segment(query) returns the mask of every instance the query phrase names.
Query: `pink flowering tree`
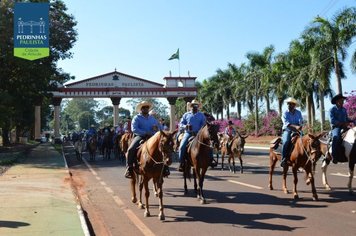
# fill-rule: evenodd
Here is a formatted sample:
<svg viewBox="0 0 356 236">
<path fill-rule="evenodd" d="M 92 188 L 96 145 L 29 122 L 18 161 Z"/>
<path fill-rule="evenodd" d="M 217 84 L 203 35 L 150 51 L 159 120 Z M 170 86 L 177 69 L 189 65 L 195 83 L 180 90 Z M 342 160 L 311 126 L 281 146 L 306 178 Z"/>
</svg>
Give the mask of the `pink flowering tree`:
<svg viewBox="0 0 356 236">
<path fill-rule="evenodd" d="M 353 120 L 356 120 L 356 90 L 353 90 L 349 93 L 344 92 L 347 98 L 346 103 L 345 101 L 344 107 L 346 108 L 349 118 Z"/>
</svg>

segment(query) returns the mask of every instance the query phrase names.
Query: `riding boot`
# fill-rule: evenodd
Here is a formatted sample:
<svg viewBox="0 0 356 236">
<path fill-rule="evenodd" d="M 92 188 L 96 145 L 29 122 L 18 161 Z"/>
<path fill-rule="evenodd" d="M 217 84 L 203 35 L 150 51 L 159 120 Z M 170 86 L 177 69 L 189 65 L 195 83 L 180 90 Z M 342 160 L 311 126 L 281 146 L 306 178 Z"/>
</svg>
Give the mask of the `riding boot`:
<svg viewBox="0 0 356 236">
<path fill-rule="evenodd" d="M 125 178 L 127 178 L 132 179 L 134 174 L 133 167 L 131 166 L 127 166 L 125 173 Z"/>
<path fill-rule="evenodd" d="M 336 155 L 334 155 L 333 154 L 332 159 L 333 164 L 337 164 L 338 162 L 337 157 L 336 159 Z"/>
<path fill-rule="evenodd" d="M 178 169 L 179 172 L 183 172 L 184 170 L 184 162 L 181 162 Z"/>
<path fill-rule="evenodd" d="M 209 164 L 210 167 L 213 168 L 217 166 L 217 162 L 212 158 L 211 157 Z"/>
<path fill-rule="evenodd" d="M 170 171 L 168 166 L 166 165 L 164 165 L 163 173 L 163 177 L 168 177 L 170 175 Z"/>
</svg>

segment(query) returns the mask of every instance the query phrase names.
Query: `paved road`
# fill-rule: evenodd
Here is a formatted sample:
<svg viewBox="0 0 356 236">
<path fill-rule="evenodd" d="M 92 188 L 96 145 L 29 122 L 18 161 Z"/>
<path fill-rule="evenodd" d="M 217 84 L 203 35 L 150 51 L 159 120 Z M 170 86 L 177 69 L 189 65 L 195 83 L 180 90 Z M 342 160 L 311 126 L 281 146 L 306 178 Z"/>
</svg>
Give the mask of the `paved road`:
<svg viewBox="0 0 356 236">
<path fill-rule="evenodd" d="M 158 209 L 158 201 L 151 192 L 150 200 L 152 217 L 144 218 L 143 211 L 130 202 L 129 181 L 123 177 L 125 166 L 117 160 L 104 160 L 100 157 L 94 162 L 77 162 L 69 146 L 65 146 L 65 151 L 70 169 L 80 188 L 83 205 L 92 221 L 94 230 L 97 235 L 107 234 L 116 235 L 222 235 L 244 234 L 255 235 L 305 235 L 309 234 L 318 235 L 354 235 L 356 228 L 356 196 L 350 196 L 347 191 L 346 184 L 347 166 L 343 164 L 331 165 L 328 173 L 329 182 L 333 188 L 331 192 L 323 189 L 320 174 L 320 170 L 316 174 L 316 184 L 319 197 L 319 202 L 312 201 L 310 186 L 305 185 L 302 172 L 299 176 L 298 188 L 301 199 L 297 201 L 292 201 L 292 194 L 284 194 L 281 190 L 281 169 L 277 168 L 274 180 L 275 191 L 268 190 L 268 158 L 266 150 L 256 150 L 246 149 L 244 159 L 245 170 L 243 174 L 234 174 L 226 170 L 222 171 L 219 169 L 209 170 L 204 186 L 207 199 L 207 204 L 201 206 L 192 189 L 186 197 L 183 193 L 183 181 L 180 173 L 175 171 L 178 163 L 173 163 L 171 176 L 164 182 L 164 199 L 166 220 L 162 223 L 157 219 Z M 288 175 L 288 189 L 292 189 L 292 176 Z M 86 153 L 83 157 L 88 158 Z"/>
</svg>

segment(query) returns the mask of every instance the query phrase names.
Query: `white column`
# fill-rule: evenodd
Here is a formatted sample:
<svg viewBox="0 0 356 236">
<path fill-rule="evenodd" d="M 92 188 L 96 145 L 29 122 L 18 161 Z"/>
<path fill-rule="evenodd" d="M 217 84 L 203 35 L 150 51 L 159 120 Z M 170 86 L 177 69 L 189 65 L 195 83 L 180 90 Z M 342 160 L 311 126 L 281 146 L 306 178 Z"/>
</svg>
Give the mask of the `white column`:
<svg viewBox="0 0 356 236">
<path fill-rule="evenodd" d="M 170 130 L 171 132 L 175 130 L 176 128 L 176 114 L 175 116 L 176 110 L 176 106 L 174 105 L 170 105 Z"/>
<path fill-rule="evenodd" d="M 113 109 L 114 115 L 113 119 L 114 127 L 118 125 L 118 120 L 119 116 L 118 115 L 119 105 L 113 105 Z"/>
</svg>

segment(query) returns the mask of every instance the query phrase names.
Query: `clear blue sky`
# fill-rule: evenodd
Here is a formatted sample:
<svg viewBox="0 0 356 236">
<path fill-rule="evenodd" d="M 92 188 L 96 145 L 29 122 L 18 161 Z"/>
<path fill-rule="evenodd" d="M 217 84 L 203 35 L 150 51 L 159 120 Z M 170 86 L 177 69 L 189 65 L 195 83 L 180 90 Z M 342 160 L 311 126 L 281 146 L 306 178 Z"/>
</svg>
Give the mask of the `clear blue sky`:
<svg viewBox="0 0 356 236">
<path fill-rule="evenodd" d="M 344 7 L 356 6 L 355 0 L 238 0 L 178 0 L 174 1 L 162 0 L 101 0 L 86 1 L 69 0 L 65 2 L 68 8 L 68 12 L 74 15 L 77 21 L 78 40 L 72 50 L 74 54 L 72 59 L 59 62 L 59 66 L 76 77 L 76 81 L 111 72 L 115 69 L 120 72 L 163 84 L 163 77 L 168 76 L 170 70 L 173 76 L 179 76 L 179 67 L 178 60 L 167 60 L 179 47 L 180 51 L 180 76 L 186 76 L 189 70 L 191 76 L 196 76 L 198 81 L 202 81 L 215 74 L 217 68 L 226 69 L 228 63 L 240 64 L 247 61 L 246 53 L 252 51 L 262 52 L 263 49 L 271 44 L 275 46 L 277 53 L 286 51 L 291 41 L 298 38 L 302 32 L 317 15 L 330 19 L 333 15 Z M 349 92 L 356 89 L 355 75 L 350 72 L 350 54 L 356 50 L 356 42 L 350 49 L 349 56 L 344 63 L 348 79 L 343 81 L 343 92 Z M 333 78 L 332 79 L 333 90 L 337 89 Z M 125 106 L 126 100 L 122 99 L 120 106 Z"/>
</svg>

